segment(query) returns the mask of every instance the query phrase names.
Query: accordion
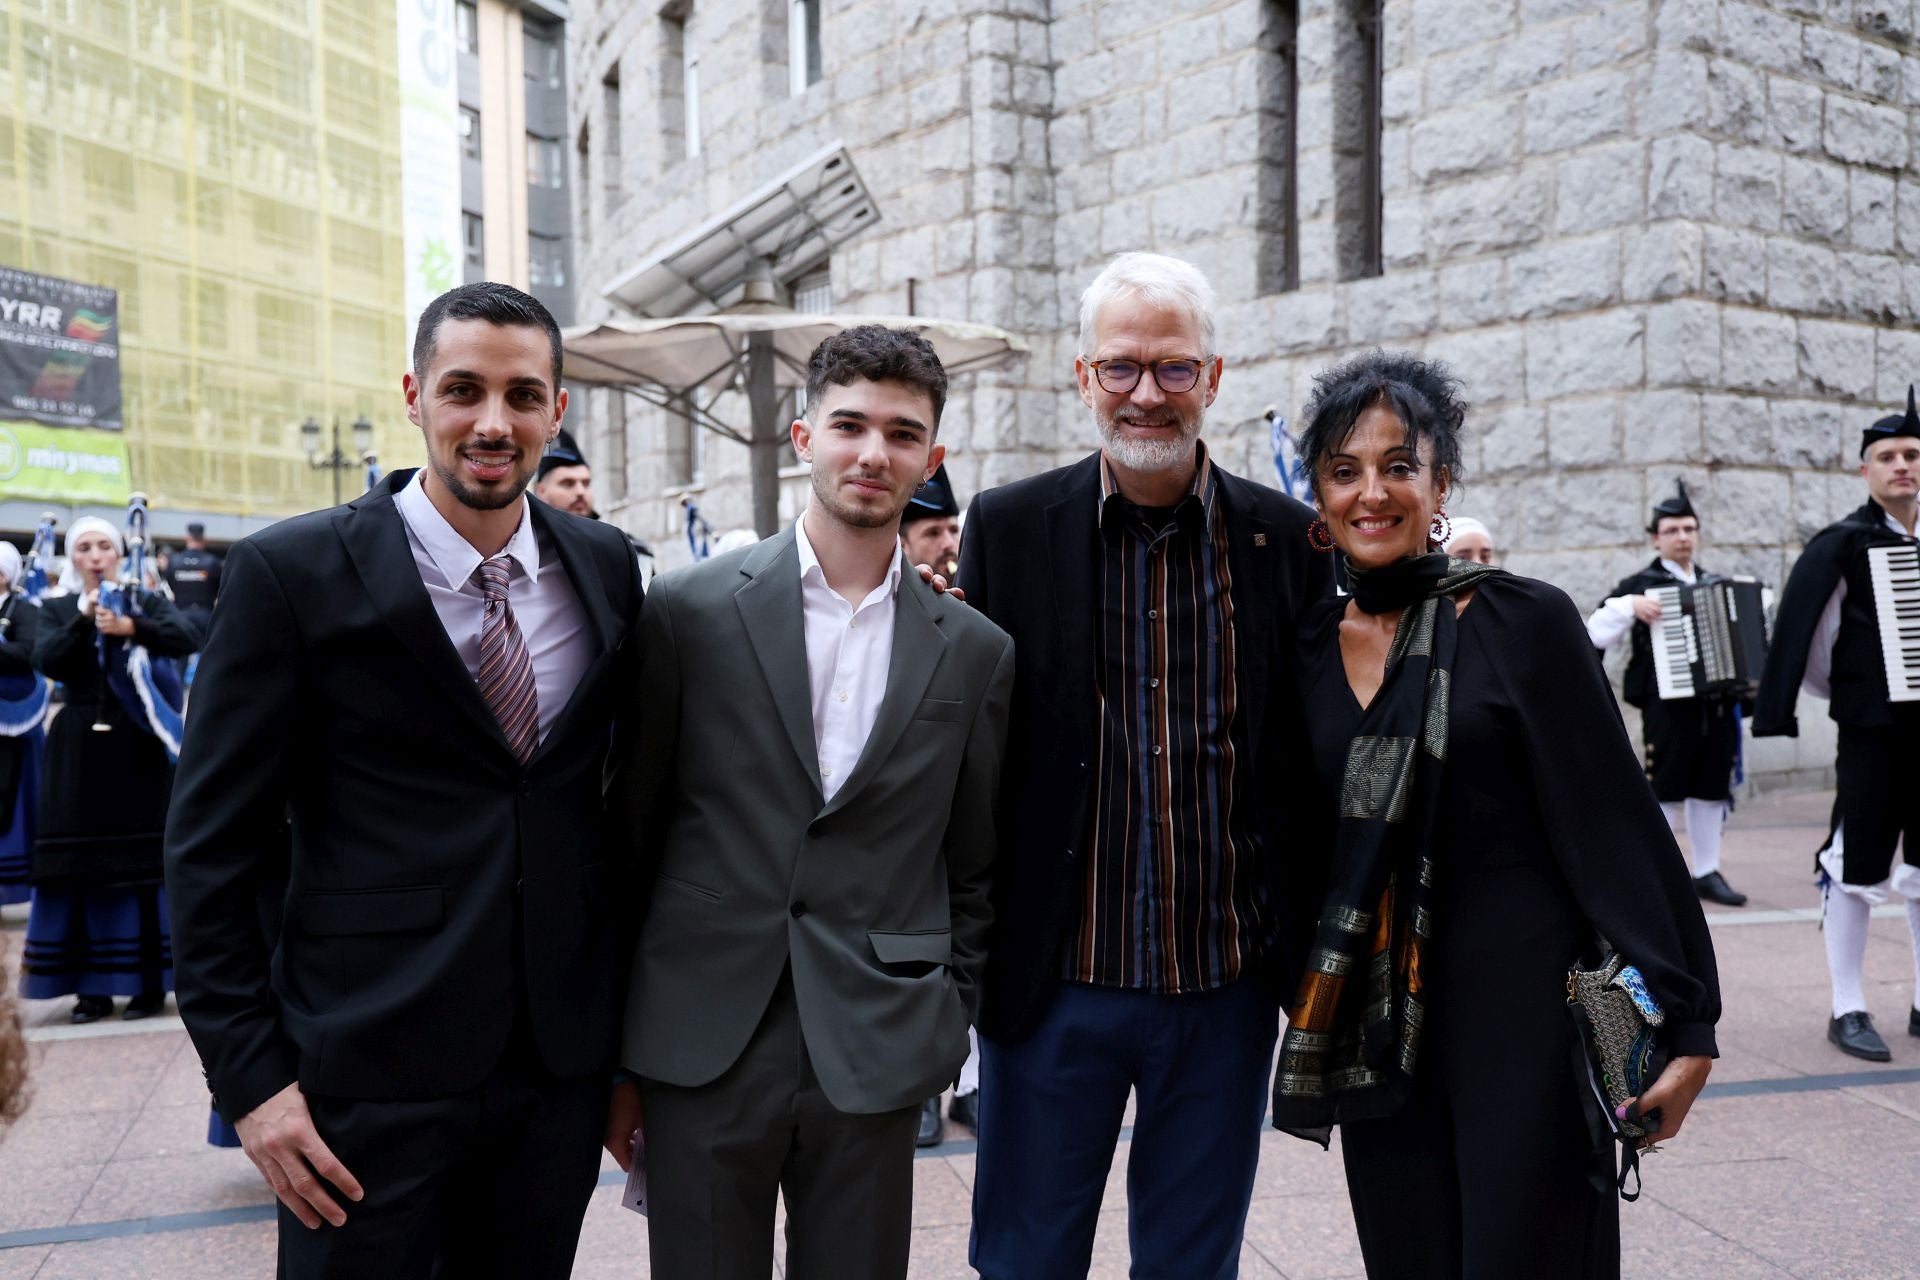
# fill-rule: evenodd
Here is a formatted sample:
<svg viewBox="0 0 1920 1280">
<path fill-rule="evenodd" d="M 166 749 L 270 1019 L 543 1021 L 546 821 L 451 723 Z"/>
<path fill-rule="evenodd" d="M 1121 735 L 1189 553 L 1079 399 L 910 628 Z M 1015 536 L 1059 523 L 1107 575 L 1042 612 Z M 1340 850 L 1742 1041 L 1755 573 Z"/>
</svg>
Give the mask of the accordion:
<svg viewBox="0 0 1920 1280">
<path fill-rule="evenodd" d="M 1706 577 L 1692 585 L 1673 583 L 1647 592 L 1661 604 L 1661 617 L 1649 625 L 1658 693 L 1663 701 L 1714 695 L 1741 695 L 1758 683 L 1765 661 L 1767 640 L 1761 583 L 1753 577 Z"/>
<path fill-rule="evenodd" d="M 1920 701 L 1920 544 L 1874 546 L 1867 550 L 1875 613 L 1882 651 L 1890 702 Z"/>
</svg>

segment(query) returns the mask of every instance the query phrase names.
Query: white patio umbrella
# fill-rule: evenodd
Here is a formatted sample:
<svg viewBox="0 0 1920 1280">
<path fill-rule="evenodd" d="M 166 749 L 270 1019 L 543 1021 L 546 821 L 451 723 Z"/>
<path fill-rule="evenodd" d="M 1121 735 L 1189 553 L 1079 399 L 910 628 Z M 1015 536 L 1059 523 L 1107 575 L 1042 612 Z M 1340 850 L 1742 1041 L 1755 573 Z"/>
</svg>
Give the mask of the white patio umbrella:
<svg viewBox="0 0 1920 1280">
<path fill-rule="evenodd" d="M 747 299 L 720 313 L 695 317 L 656 319 L 620 319 L 563 331 L 566 377 L 586 384 L 621 387 L 656 405 L 683 413 L 704 427 L 748 447 L 754 526 L 762 538 L 775 532 L 778 520 L 778 475 L 780 451 L 788 439 L 788 423 L 779 412 L 780 392 L 805 385 L 807 360 L 818 343 L 834 333 L 868 323 L 914 330 L 928 339 L 949 374 L 995 367 L 1025 355 L 1029 347 L 1019 336 L 988 325 L 926 317 L 798 313 L 770 301 L 750 286 Z M 745 433 L 712 414 L 711 405 L 730 388 L 746 391 L 752 422 Z"/>
</svg>

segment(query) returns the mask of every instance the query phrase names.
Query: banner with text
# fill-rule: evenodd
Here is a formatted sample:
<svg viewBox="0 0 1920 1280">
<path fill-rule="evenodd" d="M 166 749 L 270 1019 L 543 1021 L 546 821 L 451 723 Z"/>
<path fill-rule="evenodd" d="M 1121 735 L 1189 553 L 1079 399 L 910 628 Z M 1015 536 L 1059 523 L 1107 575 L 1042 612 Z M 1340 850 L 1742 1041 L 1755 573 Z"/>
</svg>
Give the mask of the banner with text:
<svg viewBox="0 0 1920 1280">
<path fill-rule="evenodd" d="M 463 257 L 457 55 L 454 0 L 396 0 L 400 98 L 401 200 L 407 345 L 410 350 L 419 316 L 432 299 L 461 282 Z"/>
<path fill-rule="evenodd" d="M 119 430 L 123 422 L 117 320 L 117 291 L 0 266 L 0 414 L 62 426 L 93 426 Z"/>
<path fill-rule="evenodd" d="M 50 427 L 19 421 L 0 421 L 0 492 L 11 498 L 57 499 L 73 504 L 122 505 L 131 493 L 129 460 L 125 440 L 118 434 Z"/>
</svg>

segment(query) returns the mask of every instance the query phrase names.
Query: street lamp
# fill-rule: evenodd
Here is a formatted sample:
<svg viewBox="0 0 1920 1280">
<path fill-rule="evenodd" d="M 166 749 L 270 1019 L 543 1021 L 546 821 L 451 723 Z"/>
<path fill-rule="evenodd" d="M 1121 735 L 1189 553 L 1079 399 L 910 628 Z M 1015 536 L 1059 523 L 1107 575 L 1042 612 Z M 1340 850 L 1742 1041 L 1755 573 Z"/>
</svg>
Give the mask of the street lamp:
<svg viewBox="0 0 1920 1280">
<path fill-rule="evenodd" d="M 341 502 L 341 476 L 343 472 L 360 467 L 372 444 L 373 424 L 363 414 L 356 416 L 350 427 L 356 457 L 342 453 L 339 440 L 340 420 L 336 415 L 331 421 L 331 452 L 323 454 L 320 450 L 322 426 L 315 418 L 309 417 L 300 425 L 300 432 L 311 470 L 330 470 L 333 474 L 333 499 L 336 506 Z"/>
</svg>

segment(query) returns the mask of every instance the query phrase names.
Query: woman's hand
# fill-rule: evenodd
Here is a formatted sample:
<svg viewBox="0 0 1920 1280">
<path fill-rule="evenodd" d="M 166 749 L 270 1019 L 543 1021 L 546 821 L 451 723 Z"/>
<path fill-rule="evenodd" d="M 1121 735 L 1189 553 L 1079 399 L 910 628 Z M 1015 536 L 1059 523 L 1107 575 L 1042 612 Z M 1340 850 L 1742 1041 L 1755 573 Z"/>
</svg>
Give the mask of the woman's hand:
<svg viewBox="0 0 1920 1280">
<path fill-rule="evenodd" d="M 1638 1100 L 1640 1116 L 1644 1117 L 1657 1108 L 1660 1113 L 1660 1126 L 1641 1140 L 1643 1148 L 1669 1140 L 1678 1134 L 1692 1105 L 1706 1082 L 1711 1069 L 1712 1060 L 1704 1054 L 1674 1058 L 1653 1084 Z"/>
<path fill-rule="evenodd" d="M 610 1096 L 609 1113 L 603 1137 L 603 1146 L 615 1159 L 621 1169 L 630 1173 L 635 1135 L 643 1131 L 644 1126 L 641 1096 L 637 1082 L 632 1079 L 624 1079 L 614 1085 Z"/>
</svg>

